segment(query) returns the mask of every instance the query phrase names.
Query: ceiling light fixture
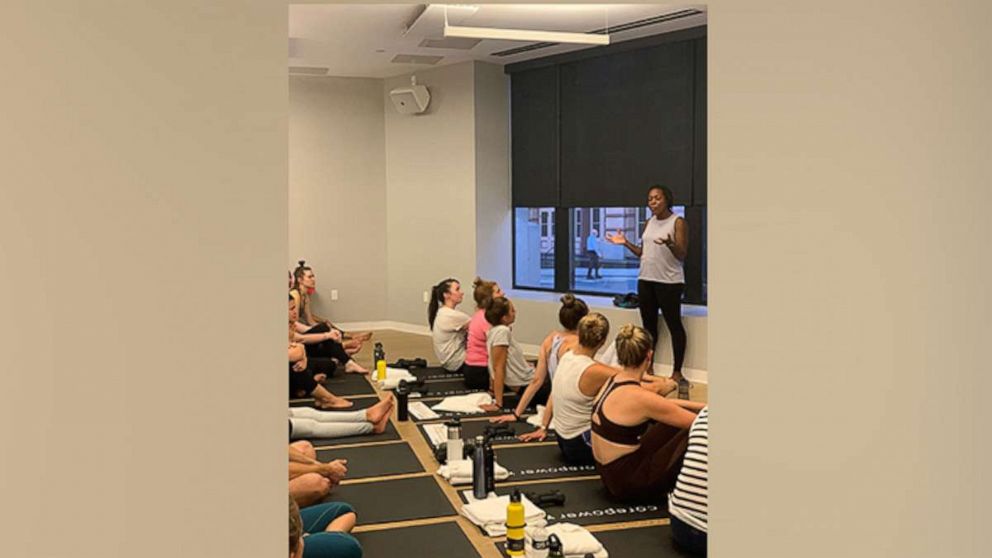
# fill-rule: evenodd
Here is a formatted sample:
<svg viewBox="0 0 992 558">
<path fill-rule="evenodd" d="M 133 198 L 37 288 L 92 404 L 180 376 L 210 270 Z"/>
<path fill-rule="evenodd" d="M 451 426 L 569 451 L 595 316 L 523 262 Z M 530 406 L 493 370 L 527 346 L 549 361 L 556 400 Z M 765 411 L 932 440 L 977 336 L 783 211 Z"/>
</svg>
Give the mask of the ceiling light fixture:
<svg viewBox="0 0 992 558">
<path fill-rule="evenodd" d="M 445 17 L 443 35 L 446 38 L 450 37 L 479 39 L 540 42 L 567 43 L 601 45 L 610 45 L 610 37 L 608 33 L 598 34 L 516 29 L 479 27 L 453 26 L 449 24 L 447 16 L 447 9 L 445 9 Z"/>
</svg>

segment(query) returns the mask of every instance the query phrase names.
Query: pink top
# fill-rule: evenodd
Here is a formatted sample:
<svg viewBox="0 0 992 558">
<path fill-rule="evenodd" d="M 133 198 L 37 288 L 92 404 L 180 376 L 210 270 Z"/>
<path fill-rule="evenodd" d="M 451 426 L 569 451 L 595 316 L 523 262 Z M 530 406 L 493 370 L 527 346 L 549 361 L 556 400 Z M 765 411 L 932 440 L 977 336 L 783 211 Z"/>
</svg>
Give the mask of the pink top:
<svg viewBox="0 0 992 558">
<path fill-rule="evenodd" d="M 488 331 L 492 327 L 486 320 L 484 314 L 484 310 L 476 310 L 469 323 L 467 339 L 465 364 L 473 366 L 488 366 L 488 353 L 486 340 Z"/>
</svg>

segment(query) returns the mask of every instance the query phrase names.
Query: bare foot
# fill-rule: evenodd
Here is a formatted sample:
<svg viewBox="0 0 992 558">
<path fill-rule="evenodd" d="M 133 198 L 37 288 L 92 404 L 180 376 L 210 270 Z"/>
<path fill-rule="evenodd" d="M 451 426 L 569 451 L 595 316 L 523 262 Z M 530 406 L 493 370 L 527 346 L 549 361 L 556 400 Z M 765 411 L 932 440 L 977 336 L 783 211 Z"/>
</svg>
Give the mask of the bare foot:
<svg viewBox="0 0 992 558">
<path fill-rule="evenodd" d="M 389 416 L 392 409 L 393 401 L 391 397 L 383 399 L 378 403 L 366 410 L 366 417 L 368 421 L 374 424 L 381 422 L 384 419 L 388 419 Z"/>
<path fill-rule="evenodd" d="M 345 348 L 345 352 L 350 356 L 353 356 L 359 352 L 360 352 L 360 348 L 356 349 L 357 348 Z"/>
<path fill-rule="evenodd" d="M 368 373 L 369 371 L 365 368 L 361 366 L 354 360 L 349 360 L 345 365 L 345 373 Z"/>
<path fill-rule="evenodd" d="M 359 333 L 354 333 L 349 336 L 356 340 L 364 342 L 370 340 L 373 336 L 373 332 L 363 332 Z"/>
<path fill-rule="evenodd" d="M 322 400 L 315 401 L 315 406 L 320 409 L 346 409 L 353 406 L 354 402 L 340 397 L 334 396 L 334 397 Z"/>
</svg>

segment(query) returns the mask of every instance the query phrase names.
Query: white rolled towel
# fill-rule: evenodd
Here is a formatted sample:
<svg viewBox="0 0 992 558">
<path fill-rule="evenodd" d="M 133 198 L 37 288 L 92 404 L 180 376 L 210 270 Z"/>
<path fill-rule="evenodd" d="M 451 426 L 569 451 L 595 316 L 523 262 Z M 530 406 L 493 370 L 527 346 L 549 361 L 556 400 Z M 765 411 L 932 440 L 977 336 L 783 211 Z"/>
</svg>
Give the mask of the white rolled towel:
<svg viewBox="0 0 992 558">
<path fill-rule="evenodd" d="M 394 368 L 386 367 L 386 378 L 383 380 L 377 380 L 380 389 L 389 390 L 395 390 L 401 380 L 406 380 L 409 382 L 415 381 L 416 377 L 409 372 L 408 370 L 399 368 Z M 372 371 L 372 377 L 376 379 L 376 372 Z"/>
<path fill-rule="evenodd" d="M 509 503 L 509 495 L 497 496 L 491 493 L 487 499 L 478 500 L 473 497 L 471 491 L 465 491 L 464 494 L 469 503 L 462 506 L 460 513 L 475 524 L 483 528 L 487 535 L 493 537 L 506 535 L 506 508 Z M 547 514 L 522 495 L 521 500 L 524 507 L 525 519 L 527 523 L 544 519 Z"/>
<path fill-rule="evenodd" d="M 584 558 L 587 554 L 591 554 L 596 558 L 608 558 L 609 554 L 603 546 L 588 530 L 581 526 L 569 523 L 557 523 L 546 527 L 547 535 L 555 534 L 562 543 L 563 549 L 566 558 Z"/>
<path fill-rule="evenodd" d="M 473 460 L 457 460 L 439 467 L 436 473 L 446 479 L 450 484 L 455 485 L 471 484 L 473 472 L 472 468 Z M 501 481 L 507 479 L 510 475 L 509 471 L 495 462 L 495 480 Z"/>
<path fill-rule="evenodd" d="M 481 405 L 494 403 L 492 397 L 487 393 L 472 393 L 464 395 L 445 397 L 442 401 L 432 407 L 433 410 L 437 411 L 454 412 L 467 414 L 482 413 Z"/>
</svg>

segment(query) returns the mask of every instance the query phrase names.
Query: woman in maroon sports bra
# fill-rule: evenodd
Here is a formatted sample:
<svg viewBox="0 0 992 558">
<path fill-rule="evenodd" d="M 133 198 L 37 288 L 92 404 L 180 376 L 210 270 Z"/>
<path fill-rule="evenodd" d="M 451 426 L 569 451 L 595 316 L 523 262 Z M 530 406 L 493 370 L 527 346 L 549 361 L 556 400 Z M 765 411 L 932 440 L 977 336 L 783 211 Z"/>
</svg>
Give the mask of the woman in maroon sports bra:
<svg viewBox="0 0 992 558">
<path fill-rule="evenodd" d="M 654 339 L 643 328 L 629 324 L 621 328 L 616 338 L 617 359 L 624 369 L 604 385 L 593 408 L 591 442 L 597 468 L 605 486 L 614 497 L 623 500 L 657 501 L 663 499 L 674 486 L 687 445 L 689 429 L 698 413 L 706 404 L 682 400 L 670 400 L 659 394 L 671 391 L 671 380 L 644 374 L 652 366 Z"/>
</svg>

